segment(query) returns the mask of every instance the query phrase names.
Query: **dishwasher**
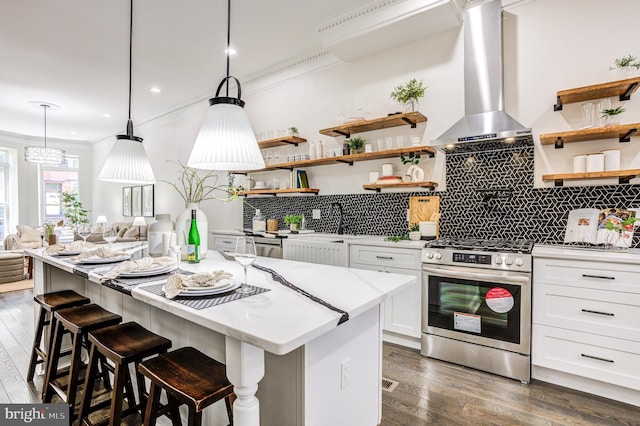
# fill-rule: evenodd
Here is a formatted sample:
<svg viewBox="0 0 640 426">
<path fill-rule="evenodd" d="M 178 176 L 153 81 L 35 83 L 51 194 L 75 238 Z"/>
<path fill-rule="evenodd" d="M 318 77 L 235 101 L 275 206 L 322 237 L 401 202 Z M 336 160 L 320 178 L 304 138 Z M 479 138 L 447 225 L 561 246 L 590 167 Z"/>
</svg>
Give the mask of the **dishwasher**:
<svg viewBox="0 0 640 426">
<path fill-rule="evenodd" d="M 279 258 L 283 258 L 282 238 L 278 237 L 274 238 L 265 237 L 260 235 L 252 235 L 247 232 L 247 235 L 254 237 L 257 255 L 265 257 Z M 237 238 L 243 234 L 230 234 L 212 233 L 213 237 L 213 244 L 209 245 L 213 249 L 225 253 L 232 254 L 235 252 L 236 242 Z"/>
</svg>

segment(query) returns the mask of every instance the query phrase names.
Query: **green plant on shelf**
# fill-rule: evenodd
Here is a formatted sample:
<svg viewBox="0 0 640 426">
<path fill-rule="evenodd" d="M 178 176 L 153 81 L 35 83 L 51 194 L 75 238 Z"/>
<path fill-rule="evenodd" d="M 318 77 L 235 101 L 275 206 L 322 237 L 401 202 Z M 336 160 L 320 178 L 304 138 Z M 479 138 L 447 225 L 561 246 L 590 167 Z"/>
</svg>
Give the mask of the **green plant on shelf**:
<svg viewBox="0 0 640 426">
<path fill-rule="evenodd" d="M 604 118 L 610 116 L 614 116 L 622 113 L 626 111 L 625 107 L 620 106 L 619 107 L 613 108 L 605 109 L 601 111 L 601 117 Z"/>
<path fill-rule="evenodd" d="M 614 66 L 610 67 L 609 70 L 629 68 L 634 68 L 639 71 L 640 67 L 640 60 L 635 56 L 630 54 L 614 60 Z"/>
<path fill-rule="evenodd" d="M 347 139 L 348 144 L 349 143 L 351 154 L 353 154 L 363 152 L 364 148 L 364 144 L 365 140 L 358 136 Z"/>
<path fill-rule="evenodd" d="M 288 128 L 289 134 L 292 136 L 296 136 L 300 133 L 299 132 L 297 128 L 298 127 L 292 126 Z"/>
<path fill-rule="evenodd" d="M 422 80 L 418 81 L 415 77 L 405 84 L 394 87 L 396 88 L 391 92 L 390 97 L 397 102 L 409 107 L 411 111 L 415 111 L 420 98 L 424 97 L 426 86 L 424 86 Z"/>
</svg>

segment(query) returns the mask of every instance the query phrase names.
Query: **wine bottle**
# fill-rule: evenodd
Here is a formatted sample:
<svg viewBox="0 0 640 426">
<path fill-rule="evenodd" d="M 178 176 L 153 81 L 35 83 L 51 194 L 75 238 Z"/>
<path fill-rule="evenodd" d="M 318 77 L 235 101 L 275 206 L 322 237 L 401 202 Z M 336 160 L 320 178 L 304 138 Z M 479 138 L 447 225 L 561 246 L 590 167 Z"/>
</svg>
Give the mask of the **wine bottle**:
<svg viewBox="0 0 640 426">
<path fill-rule="evenodd" d="M 187 251 L 187 259 L 189 263 L 200 263 L 200 236 L 197 228 L 196 215 L 196 210 L 192 210 L 191 217 L 191 224 L 188 236 Z"/>
</svg>

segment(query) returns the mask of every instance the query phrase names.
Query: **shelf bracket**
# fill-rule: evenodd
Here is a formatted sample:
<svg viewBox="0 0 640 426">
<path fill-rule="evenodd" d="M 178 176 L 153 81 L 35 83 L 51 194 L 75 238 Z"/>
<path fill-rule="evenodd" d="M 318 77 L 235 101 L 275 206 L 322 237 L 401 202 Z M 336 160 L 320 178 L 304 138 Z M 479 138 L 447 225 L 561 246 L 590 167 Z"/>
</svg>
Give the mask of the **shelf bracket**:
<svg viewBox="0 0 640 426">
<path fill-rule="evenodd" d="M 554 106 L 554 111 L 561 111 L 563 108 L 562 101 L 560 96 L 557 96 L 557 102 Z"/>
<path fill-rule="evenodd" d="M 619 96 L 619 100 L 622 101 L 626 101 L 630 100 L 631 96 L 631 93 L 637 88 L 638 84 L 637 80 L 636 82 L 632 83 L 629 87 L 624 93 Z"/>
<path fill-rule="evenodd" d="M 381 188 L 364 188 L 365 190 L 376 191 L 374 192 L 379 193 L 381 192 Z"/>
<path fill-rule="evenodd" d="M 353 160 L 343 160 L 336 158 L 336 161 L 339 162 L 348 164 L 349 166 L 353 166 Z"/>
<path fill-rule="evenodd" d="M 619 182 L 619 184 L 629 184 L 631 179 L 635 178 L 637 176 L 635 175 L 632 175 L 628 176 L 620 176 L 618 180 Z"/>
<path fill-rule="evenodd" d="M 341 136 L 350 137 L 350 133 L 351 134 L 349 131 L 338 129 L 334 129 L 333 132 L 336 133 Z"/>
<path fill-rule="evenodd" d="M 402 117 L 402 120 L 411 126 L 409 127 L 412 128 L 416 128 L 417 125 L 415 121 L 412 120 L 407 117 Z"/>
<path fill-rule="evenodd" d="M 557 187 L 562 187 L 563 185 L 563 179 L 557 179 L 554 181 L 554 185 Z"/>
<path fill-rule="evenodd" d="M 280 167 L 276 167 L 277 169 L 282 170 L 287 170 L 292 171 L 294 167 L 292 166 L 284 166 Z"/>
<path fill-rule="evenodd" d="M 626 142 L 630 142 L 630 137 L 637 132 L 638 129 L 636 128 L 632 128 L 624 135 L 619 138 L 619 142 L 622 143 Z"/>
<path fill-rule="evenodd" d="M 564 148 L 564 143 L 562 139 L 562 137 L 557 137 L 557 139 L 554 145 L 555 149 L 560 149 Z"/>
</svg>

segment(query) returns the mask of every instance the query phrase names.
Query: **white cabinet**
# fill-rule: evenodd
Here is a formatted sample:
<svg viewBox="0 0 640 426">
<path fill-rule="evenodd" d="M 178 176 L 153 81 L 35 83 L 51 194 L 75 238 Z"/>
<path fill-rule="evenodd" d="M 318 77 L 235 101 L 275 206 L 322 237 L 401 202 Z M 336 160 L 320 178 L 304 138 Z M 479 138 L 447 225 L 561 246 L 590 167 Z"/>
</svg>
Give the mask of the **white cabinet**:
<svg viewBox="0 0 640 426">
<path fill-rule="evenodd" d="M 304 262 L 345 267 L 348 267 L 348 251 L 347 244 L 342 241 L 316 241 L 303 238 L 288 238 L 283 241 L 283 258 L 287 260 L 291 260 Z"/>
<path fill-rule="evenodd" d="M 534 250 L 533 292 L 532 363 L 533 377 L 539 379 L 640 406 L 640 322 L 640 264 L 608 263 L 605 258 L 579 260 L 554 257 L 537 257 Z"/>
<path fill-rule="evenodd" d="M 212 244 L 210 244 L 211 249 L 217 251 L 227 253 L 231 253 L 235 252 L 235 249 L 237 236 L 232 235 L 216 234 L 212 234 Z"/>
<path fill-rule="evenodd" d="M 383 340 L 415 348 L 420 348 L 421 310 L 421 249 L 373 246 L 350 244 L 350 267 L 355 268 L 416 276 L 417 280 L 412 286 L 387 299 L 384 305 Z"/>
</svg>

